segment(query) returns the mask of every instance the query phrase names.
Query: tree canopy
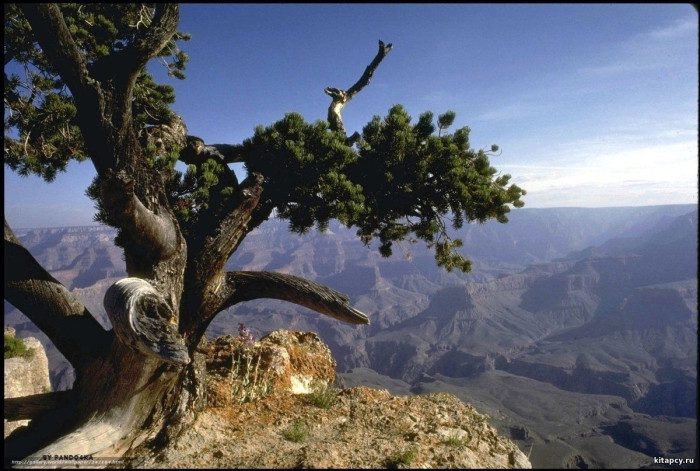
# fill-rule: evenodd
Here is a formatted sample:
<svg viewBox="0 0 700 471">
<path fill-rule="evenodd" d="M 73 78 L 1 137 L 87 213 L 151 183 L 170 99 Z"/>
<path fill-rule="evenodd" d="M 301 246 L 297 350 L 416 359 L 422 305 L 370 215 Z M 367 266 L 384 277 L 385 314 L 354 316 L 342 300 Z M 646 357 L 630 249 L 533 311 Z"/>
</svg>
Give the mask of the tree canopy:
<svg viewBox="0 0 700 471">
<path fill-rule="evenodd" d="M 239 303 L 266 297 L 288 301 L 350 324 L 369 324 L 369 317 L 351 306 L 346 294 L 291 274 L 260 271 L 226 271 L 226 263 L 248 234 L 271 216 L 288 219 L 291 231 L 302 233 L 315 226 L 325 229 L 333 218 L 354 229 L 366 245 L 378 238 L 380 254 L 390 256 L 395 241 L 420 239 L 433 249 L 438 265 L 468 271 L 471 265 L 458 252 L 462 241 L 452 240 L 448 231 L 470 221 L 506 220 L 511 206 L 521 207 L 523 191 L 490 165 L 489 156 L 499 149 L 471 149 L 467 126 L 450 133 L 456 113 L 422 113 L 415 122 L 401 105 L 393 106 L 384 117 L 374 116 L 362 130 L 347 136 L 340 111 L 367 86 L 394 45 L 379 41 L 377 53 L 356 82 L 346 89 L 328 87 L 323 90 L 331 99 L 326 119 L 310 123 L 297 113 L 288 113 L 277 122 L 255 128 L 252 136 L 239 143 L 209 144 L 189 134 L 183 119 L 172 111 L 174 88 L 156 82 L 146 66 L 155 59 L 174 77 L 182 80 L 188 56 L 178 46 L 189 37 L 178 31 L 179 7 L 175 4 L 22 4 L 5 4 L 5 164 L 21 174 L 37 174 L 49 182 L 73 160 L 91 160 L 97 175 L 86 193 L 96 202 L 96 219 L 118 229 L 116 244 L 122 247 L 128 276 L 113 283 L 105 292 L 104 307 L 113 329 L 105 330 L 78 297 L 45 270 L 4 223 L 5 298 L 37 326 L 76 369 L 73 390 L 11 400 L 13 419 L 32 418 L 32 427 L 6 442 L 6 457 L 122 451 L 144 441 L 156 448 L 190 424 L 203 403 L 204 333 L 216 314 Z M 230 164 L 242 162 L 248 173 L 240 183 Z"/>
<path fill-rule="evenodd" d="M 375 116 L 352 141 L 347 138 L 341 122 L 319 120 L 310 124 L 298 113 L 289 113 L 271 125 L 255 127 L 253 136 L 239 144 L 218 146 L 218 151 L 194 156 L 190 148 L 199 144 L 194 137 L 173 136 L 168 143 L 145 138 L 164 128 L 170 130 L 178 118 L 169 108 L 175 99 L 172 86 L 156 83 L 146 67 L 139 68 L 133 91 L 133 127 L 144 143 L 146 161 L 165 181 L 169 202 L 184 233 L 196 238 L 198 226 L 221 218 L 240 201 L 239 184 L 228 163 L 243 162 L 248 173 L 263 177 L 263 188 L 253 224 L 257 225 L 272 215 L 289 220 L 291 231 L 302 233 L 315 225 L 323 230 L 333 218 L 356 230 L 363 243 L 378 239 L 380 254 L 390 256 L 393 242 L 422 240 L 433 249 L 438 265 L 469 271 L 471 264 L 458 253 L 462 241 L 450 239 L 448 225 L 458 230 L 464 222 L 494 219 L 506 223 L 510 206 L 521 207 L 524 191 L 490 165 L 488 151 L 471 149 L 468 126 L 448 132 L 456 117 L 452 110 L 438 116 L 426 111 L 414 121 L 400 104 L 392 107 L 384 117 Z M 5 80 L 5 163 L 21 174 L 37 174 L 49 181 L 72 159 L 85 160 L 88 155 L 77 117 L 75 100 L 65 82 L 32 35 L 28 21 L 14 4 L 5 5 L 5 61 L 17 64 L 24 74 L 13 73 Z M 64 20 L 90 71 L 105 68 L 105 58 L 125 55 L 141 31 L 150 27 L 155 10 L 149 4 L 67 4 L 60 7 Z M 177 31 L 156 55 L 172 76 L 183 80 L 187 56 L 177 44 L 190 36 Z M 98 180 L 87 192 L 98 204 L 97 220 L 119 227 L 119 222 L 105 211 Z M 177 160 L 190 164 L 184 172 L 174 169 Z M 355 94 L 370 80 L 366 81 L 348 92 Z M 374 64 L 375 70 L 388 50 Z"/>
<path fill-rule="evenodd" d="M 76 104 L 65 81 L 36 41 L 28 21 L 16 4 L 4 4 L 4 49 L 5 65 L 12 64 L 17 66 L 10 76 L 5 69 L 4 99 L 5 115 L 5 163 L 22 175 L 36 174 L 51 182 L 59 171 L 64 171 L 69 160 L 84 161 L 88 156 L 77 120 Z M 151 21 L 152 8 L 144 4 L 62 4 L 61 11 L 67 28 L 84 57 L 88 67 L 97 68 L 101 64 L 100 59 L 124 52 L 128 45 L 134 41 L 138 32 L 148 27 Z M 175 100 L 173 86 L 157 83 L 144 67 L 138 75 L 134 93 L 133 110 L 135 127 L 140 128 L 169 122 L 174 117 L 169 107 Z M 177 42 L 189 40 L 188 34 L 176 33 L 158 55 L 171 76 L 184 80 L 184 69 L 188 59 L 187 54 L 179 49 Z M 16 138 L 8 136 L 9 130 Z"/>
</svg>

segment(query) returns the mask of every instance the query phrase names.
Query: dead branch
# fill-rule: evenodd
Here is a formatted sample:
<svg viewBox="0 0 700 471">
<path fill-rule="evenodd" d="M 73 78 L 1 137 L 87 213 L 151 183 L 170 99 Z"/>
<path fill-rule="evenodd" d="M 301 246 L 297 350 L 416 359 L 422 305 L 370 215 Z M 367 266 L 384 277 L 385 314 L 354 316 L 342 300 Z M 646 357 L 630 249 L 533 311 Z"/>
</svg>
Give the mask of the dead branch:
<svg viewBox="0 0 700 471">
<path fill-rule="evenodd" d="M 393 46 L 391 43 L 387 44 L 380 40 L 378 41 L 378 52 L 372 61 L 366 68 L 360 79 L 347 90 L 330 87 L 325 87 L 324 92 L 332 98 L 331 104 L 328 109 L 328 121 L 332 130 L 345 132 L 342 120 L 341 112 L 344 106 L 358 93 L 366 86 L 368 85 L 374 73 L 385 56 L 389 53 Z M 359 137 L 359 133 L 357 136 L 353 135 L 351 145 Z"/>
</svg>

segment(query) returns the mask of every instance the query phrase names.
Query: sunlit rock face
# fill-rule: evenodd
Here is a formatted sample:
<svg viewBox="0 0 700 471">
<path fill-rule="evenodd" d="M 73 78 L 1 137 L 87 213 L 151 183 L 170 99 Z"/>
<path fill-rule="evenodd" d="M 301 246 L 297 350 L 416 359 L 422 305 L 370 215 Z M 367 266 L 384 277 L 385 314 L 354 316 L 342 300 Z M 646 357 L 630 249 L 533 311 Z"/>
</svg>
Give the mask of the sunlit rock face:
<svg viewBox="0 0 700 471">
<path fill-rule="evenodd" d="M 206 346 L 208 378 L 207 383 L 208 404 L 191 427 L 157 456 L 148 457 L 137 465 L 149 468 L 210 467 L 221 468 L 431 468 L 532 468 L 529 459 L 512 441 L 498 434 L 488 418 L 454 396 L 446 393 L 394 396 L 384 389 L 376 389 L 363 386 L 343 389 L 335 386 L 335 362 L 329 349 L 315 333 L 277 330 L 254 342 L 250 335 L 228 336 L 215 339 Z"/>
<path fill-rule="evenodd" d="M 238 336 L 226 336 L 215 339 L 207 344 L 208 400 L 211 405 L 250 401 L 272 394 L 307 394 L 326 387 L 334 381 L 336 364 L 329 349 L 314 332 L 303 333 L 277 330 L 256 341 Z"/>
<path fill-rule="evenodd" d="M 47 356 L 42 344 L 35 338 L 29 337 L 22 340 L 27 348 L 32 351 L 31 356 L 9 358 L 4 360 L 4 398 L 10 398 L 20 397 L 50 392 L 51 388 Z M 4 420 L 4 437 L 8 436 L 14 430 L 29 423 L 29 420 L 10 421 Z M 15 334 L 14 329 L 6 327 L 4 333 L 14 338 Z"/>
</svg>

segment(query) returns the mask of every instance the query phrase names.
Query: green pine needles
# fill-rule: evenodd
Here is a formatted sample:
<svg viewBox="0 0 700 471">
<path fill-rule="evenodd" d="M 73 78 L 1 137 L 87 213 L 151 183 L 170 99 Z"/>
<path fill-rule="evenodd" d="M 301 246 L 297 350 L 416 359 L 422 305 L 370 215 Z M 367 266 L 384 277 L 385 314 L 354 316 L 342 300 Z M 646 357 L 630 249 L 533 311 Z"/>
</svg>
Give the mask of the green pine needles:
<svg viewBox="0 0 700 471">
<path fill-rule="evenodd" d="M 36 174 L 51 182 L 58 172 L 64 171 L 70 160 L 84 161 L 87 157 L 84 142 L 79 128 L 76 104 L 65 83 L 37 44 L 29 24 L 15 4 L 5 4 L 4 41 L 5 64 L 11 62 L 16 65 L 6 77 L 4 88 L 5 110 L 5 163 L 22 175 Z M 98 76 L 102 66 L 108 69 L 108 58 L 124 51 L 138 32 L 151 23 L 154 8 L 145 4 L 110 4 L 96 3 L 88 4 L 70 3 L 61 5 L 61 11 L 71 35 L 80 49 L 84 53 L 87 67 Z M 166 122 L 174 116 L 169 107 L 175 100 L 173 87 L 156 83 L 144 68 L 136 79 L 132 107 L 133 121 L 137 129 Z M 158 58 L 167 69 L 169 75 L 183 80 L 188 55 L 177 47 L 177 41 L 189 41 L 189 35 L 177 32 L 158 54 Z"/>
<path fill-rule="evenodd" d="M 289 220 L 290 230 L 301 234 L 315 226 L 324 231 L 333 218 L 356 231 L 358 237 L 367 245 L 376 239 L 381 256 L 390 257 L 395 243 L 423 241 L 434 252 L 437 263 L 448 270 L 470 271 L 470 262 L 459 253 L 462 242 L 449 236 L 466 222 L 494 219 L 505 223 L 511 206 L 521 207 L 524 190 L 509 182 L 510 175 L 500 175 L 488 160 L 499 148 L 494 145 L 488 150 L 471 149 L 468 126 L 449 132 L 457 116 L 452 110 L 437 117 L 426 111 L 415 122 L 402 106 L 396 105 L 383 117 L 376 116 L 363 128 L 359 140 L 350 142 L 343 131 L 334 131 L 327 121 L 306 122 L 300 114 L 290 113 L 269 126 L 258 126 L 251 137 L 238 146 L 235 160 L 263 178 L 263 190 L 250 227 L 254 227 L 272 215 Z M 5 162 L 21 175 L 36 174 L 49 181 L 71 161 L 87 158 L 79 123 L 85 123 L 63 80 L 38 47 L 28 23 L 15 4 L 5 6 L 5 55 L 22 73 L 10 73 L 5 82 Z M 172 87 L 156 83 L 144 67 L 136 77 L 130 114 L 136 136 L 143 141 L 131 153 L 147 160 L 148 171 L 163 180 L 171 207 L 185 236 L 197 238 L 197 230 L 225 217 L 243 201 L 241 187 L 227 161 L 210 156 L 182 171 L 175 169 L 184 141 L 157 149 L 146 139 L 153 127 L 170 125 L 178 117 L 169 109 L 175 98 Z M 99 77 L 115 57 L 127 50 L 137 31 L 149 26 L 155 11 L 151 4 L 61 4 L 61 11 L 91 73 Z M 190 36 L 177 32 L 157 56 L 171 76 L 183 79 L 187 56 L 176 44 Z M 96 201 L 96 219 L 114 226 L 101 205 L 101 182 L 96 181 L 86 193 Z"/>
<path fill-rule="evenodd" d="M 453 122 L 456 113 L 448 112 L 438 117 L 437 126 L 441 133 L 437 136 L 432 113 L 423 113 L 415 124 L 401 105 L 395 105 L 384 119 L 376 116 L 364 128 L 357 148 L 347 146 L 345 135 L 330 130 L 326 122 L 306 123 L 300 115 L 292 114 L 268 127 L 258 126 L 253 137 L 244 142 L 247 170 L 265 175 L 264 197 L 278 210 L 278 216 L 289 220 L 291 231 L 303 233 L 316 224 L 323 231 L 331 219 L 337 219 L 349 227 L 357 227 L 357 235 L 366 243 L 379 238 L 379 251 L 384 256 L 391 256 L 393 243 L 407 239 L 413 242 L 423 239 L 434 250 L 437 263 L 447 269 L 470 270 L 470 263 L 456 251 L 463 243 L 459 240 L 452 240 L 448 233 L 448 225 L 458 230 L 466 220 L 483 222 L 492 218 L 506 223 L 510 205 L 521 207 L 524 190 L 515 185 L 509 185 L 510 175 L 496 176 L 497 172 L 491 165 L 486 151 L 469 149 L 469 128 L 463 127 L 452 134 L 443 133 Z"/>
</svg>

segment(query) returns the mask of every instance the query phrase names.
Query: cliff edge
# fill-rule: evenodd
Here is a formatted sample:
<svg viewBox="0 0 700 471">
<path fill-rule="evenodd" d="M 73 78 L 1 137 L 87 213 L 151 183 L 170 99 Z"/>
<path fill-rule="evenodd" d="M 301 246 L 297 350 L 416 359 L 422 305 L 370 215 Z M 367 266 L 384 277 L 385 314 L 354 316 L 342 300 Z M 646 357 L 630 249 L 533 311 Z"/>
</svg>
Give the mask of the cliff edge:
<svg viewBox="0 0 700 471">
<path fill-rule="evenodd" d="M 8 358 L 8 341 L 18 340 L 15 336 L 15 330 L 10 327 L 5 327 L 4 334 L 6 338 L 5 343 L 6 358 L 4 360 L 4 398 L 12 398 L 44 393 L 51 391 L 49 376 L 48 359 L 44 348 L 40 341 L 33 337 L 21 339 L 20 354 Z M 6 437 L 17 428 L 28 424 L 29 420 L 8 421 L 4 419 L 4 437 Z"/>
<path fill-rule="evenodd" d="M 177 440 L 156 455 L 142 456 L 131 465 L 149 468 L 403 468 L 532 468 L 529 460 L 510 440 L 498 435 L 486 418 L 451 394 L 442 393 L 414 396 L 391 396 L 388 391 L 361 387 L 345 389 L 334 386 L 335 362 L 327 346 L 313 333 L 275 331 L 255 343 L 243 327 L 238 337 L 223 337 L 207 343 L 207 407 L 199 416 L 194 425 Z"/>
</svg>

